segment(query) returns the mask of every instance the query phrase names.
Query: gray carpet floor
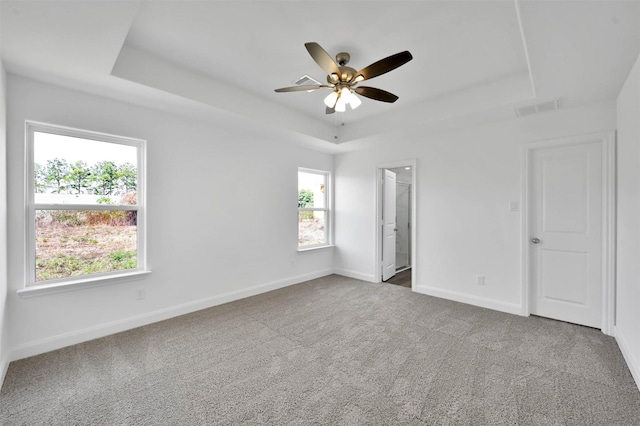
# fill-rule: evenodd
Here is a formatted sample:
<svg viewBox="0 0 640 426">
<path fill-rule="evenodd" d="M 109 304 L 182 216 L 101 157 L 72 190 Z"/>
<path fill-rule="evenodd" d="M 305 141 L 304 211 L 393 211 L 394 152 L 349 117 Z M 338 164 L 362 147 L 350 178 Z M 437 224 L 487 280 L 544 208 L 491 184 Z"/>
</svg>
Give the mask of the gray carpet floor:
<svg viewBox="0 0 640 426">
<path fill-rule="evenodd" d="M 341 425 L 640 425 L 640 394 L 614 340 L 593 329 L 536 317 L 525 318 L 417 294 L 397 285 L 367 283 L 334 275 L 11 363 L 0 396 L 0 422 L 7 425 L 195 425 L 208 424 Z"/>
</svg>

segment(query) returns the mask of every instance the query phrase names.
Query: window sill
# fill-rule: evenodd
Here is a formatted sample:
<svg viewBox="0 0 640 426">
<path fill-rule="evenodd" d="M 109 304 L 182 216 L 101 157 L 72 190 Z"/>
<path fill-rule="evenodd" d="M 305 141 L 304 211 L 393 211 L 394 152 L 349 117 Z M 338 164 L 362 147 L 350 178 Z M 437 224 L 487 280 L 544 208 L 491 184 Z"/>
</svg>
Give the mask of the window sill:
<svg viewBox="0 0 640 426">
<path fill-rule="evenodd" d="M 331 245 L 326 245 L 310 247 L 306 248 L 298 248 L 297 251 L 299 253 L 306 253 L 315 251 L 333 248 L 335 247 L 335 245 Z"/>
<path fill-rule="evenodd" d="M 141 279 L 152 272 L 144 269 L 139 271 L 127 272 L 105 276 L 100 276 L 77 280 L 40 285 L 33 285 L 16 291 L 23 298 L 28 298 L 46 295 L 80 290 L 119 283 L 128 281 Z"/>
</svg>

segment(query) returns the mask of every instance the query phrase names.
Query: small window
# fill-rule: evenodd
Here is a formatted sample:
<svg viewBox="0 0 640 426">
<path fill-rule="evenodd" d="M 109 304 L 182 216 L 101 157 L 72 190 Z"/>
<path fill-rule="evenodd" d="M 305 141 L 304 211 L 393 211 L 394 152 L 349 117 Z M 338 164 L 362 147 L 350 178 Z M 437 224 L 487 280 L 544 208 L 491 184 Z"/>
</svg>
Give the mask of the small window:
<svg viewBox="0 0 640 426">
<path fill-rule="evenodd" d="M 126 272 L 145 270 L 144 241 L 144 141 L 38 123 L 27 122 L 28 159 L 27 176 L 27 286 L 71 282 L 92 277 L 109 277 Z"/>
<path fill-rule="evenodd" d="M 317 247 L 329 245 L 330 241 L 329 186 L 329 172 L 304 169 L 299 169 L 298 174 L 298 245 L 300 249 Z"/>
</svg>

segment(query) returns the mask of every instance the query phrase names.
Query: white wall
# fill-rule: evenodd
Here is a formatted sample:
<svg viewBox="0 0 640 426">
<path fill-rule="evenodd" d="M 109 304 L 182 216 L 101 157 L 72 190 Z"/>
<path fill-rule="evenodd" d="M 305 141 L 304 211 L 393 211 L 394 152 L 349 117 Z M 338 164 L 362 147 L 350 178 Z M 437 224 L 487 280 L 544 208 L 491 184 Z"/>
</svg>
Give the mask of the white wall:
<svg viewBox="0 0 640 426">
<path fill-rule="evenodd" d="M 2 383 L 8 366 L 9 355 L 8 344 L 9 346 L 7 314 L 8 310 L 6 305 L 7 295 L 7 202 L 6 157 L 6 75 L 1 59 L 0 61 L 0 384 Z"/>
<path fill-rule="evenodd" d="M 474 127 L 439 133 L 430 133 L 418 124 L 412 128 L 363 140 L 356 151 L 337 155 L 335 159 L 337 272 L 374 281 L 380 280 L 375 271 L 375 248 L 376 164 L 412 159 L 417 159 L 416 174 L 417 217 L 414 224 L 417 232 L 417 245 L 413 264 L 416 274 L 417 291 L 513 313 L 521 313 L 521 212 L 508 212 L 509 201 L 521 201 L 522 156 L 524 143 L 567 136 L 613 130 L 615 126 L 615 101 L 573 109 L 547 113 Z M 475 284 L 476 275 L 485 275 L 486 283 L 483 287 Z"/>
<path fill-rule="evenodd" d="M 615 336 L 638 386 L 640 386 L 640 259 L 640 58 L 632 70 L 617 100 L 617 150 L 618 172 L 617 181 L 618 185 L 617 200 L 617 280 Z"/>
<path fill-rule="evenodd" d="M 197 121 L 48 85 L 9 74 L 8 80 L 8 203 L 9 241 L 8 300 L 12 360 L 223 302 L 327 274 L 332 271 L 333 254 L 330 249 L 301 254 L 297 252 L 297 168 L 302 167 L 333 171 L 332 155 L 314 151 L 270 135 L 270 129 L 253 125 L 237 126 L 228 124 L 231 118 L 213 113 L 210 122 Z M 23 256 L 25 223 L 23 209 L 24 123 L 27 119 L 147 140 L 148 264 L 153 273 L 142 280 L 32 298 L 23 298 L 15 292 L 24 286 Z M 146 289 L 146 299 L 136 301 L 137 288 Z"/>
</svg>

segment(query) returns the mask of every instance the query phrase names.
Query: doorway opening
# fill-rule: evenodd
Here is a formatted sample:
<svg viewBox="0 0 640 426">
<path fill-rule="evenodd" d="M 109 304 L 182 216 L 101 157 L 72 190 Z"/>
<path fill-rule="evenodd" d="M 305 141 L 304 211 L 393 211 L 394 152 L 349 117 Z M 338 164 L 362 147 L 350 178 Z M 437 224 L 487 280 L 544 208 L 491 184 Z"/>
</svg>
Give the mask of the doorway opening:
<svg viewBox="0 0 640 426">
<path fill-rule="evenodd" d="M 377 165 L 378 184 L 377 188 L 378 202 L 376 228 L 378 250 L 376 263 L 380 281 L 414 289 L 415 282 L 415 221 L 415 160 Z"/>
</svg>

